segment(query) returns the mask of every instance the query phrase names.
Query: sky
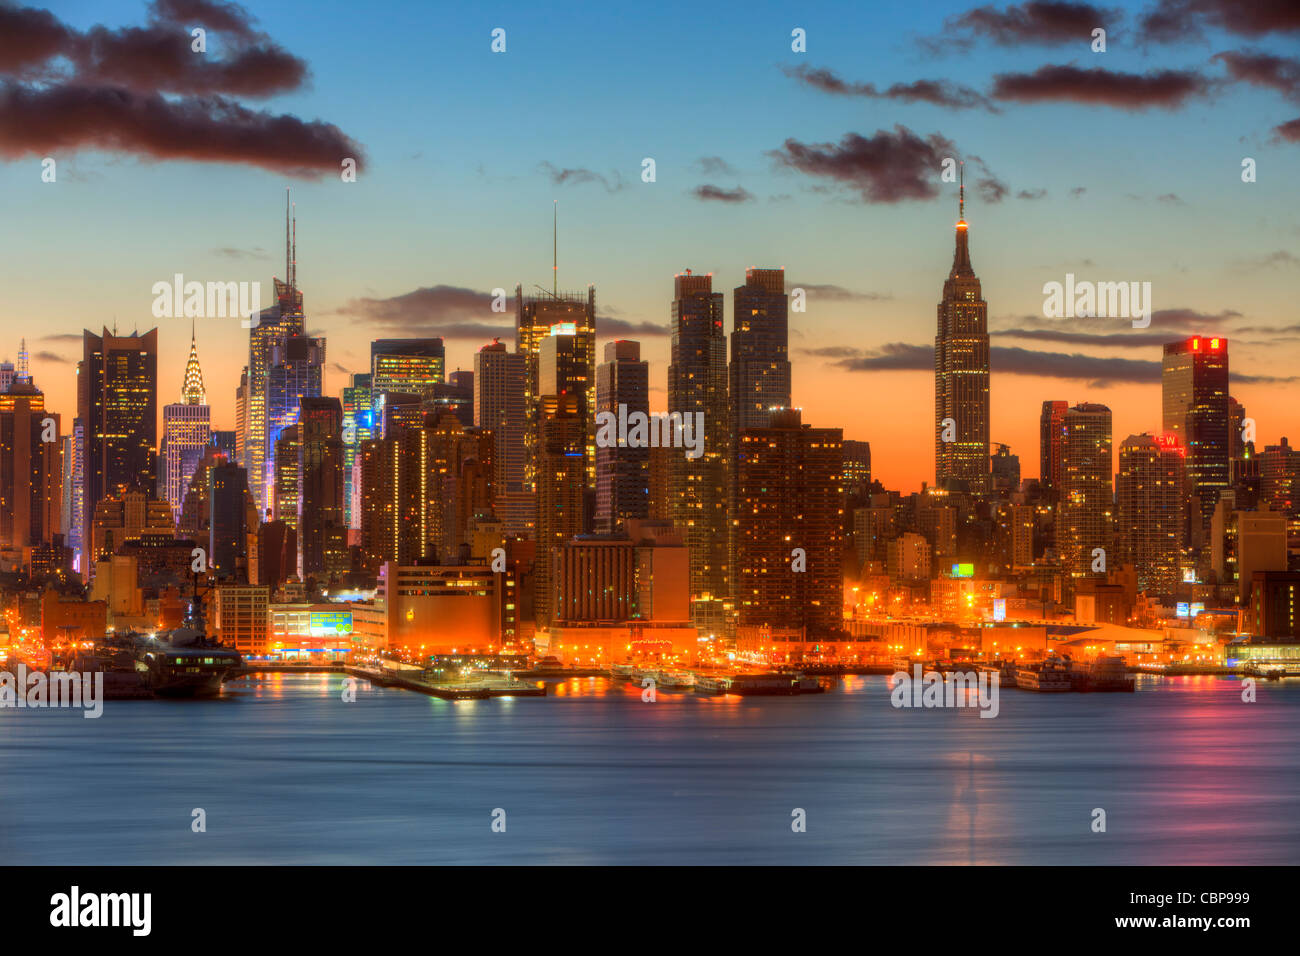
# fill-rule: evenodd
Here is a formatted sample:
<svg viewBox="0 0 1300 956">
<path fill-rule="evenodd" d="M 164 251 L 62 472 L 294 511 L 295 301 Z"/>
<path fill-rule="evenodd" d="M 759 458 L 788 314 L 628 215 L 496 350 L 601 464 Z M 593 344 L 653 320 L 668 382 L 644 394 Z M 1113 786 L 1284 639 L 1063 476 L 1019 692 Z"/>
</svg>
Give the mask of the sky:
<svg viewBox="0 0 1300 956">
<path fill-rule="evenodd" d="M 180 399 L 191 321 L 151 315 L 156 281 L 260 281 L 269 301 L 272 276 L 284 277 L 284 191 L 291 186 L 298 222 L 297 272 L 311 332 L 327 337 L 326 393 L 335 395 L 367 366 L 371 338 L 444 335 L 449 369 L 473 369 L 473 353 L 496 334 L 511 343 L 513 315 L 491 312 L 491 289 L 551 285 L 552 213 L 557 212 L 560 288 L 596 287 L 599 339 L 637 338 L 651 364 L 652 406 L 665 407 L 672 277 L 683 269 L 712 273 L 728 309 L 747 267 L 785 267 L 788 287 L 807 290 L 807 312 L 791 314 L 792 395 L 806 422 L 872 443 L 874 476 L 906 493 L 933 479 L 933 344 L 937 306 L 952 259 L 958 188 L 941 177 L 945 157 L 964 162 L 972 263 L 983 285 L 992 336 L 992 438 L 1019 454 L 1025 478 L 1038 475 L 1038 414 L 1044 399 L 1101 402 L 1112 408 L 1116 449 L 1126 435 L 1160 430 L 1159 344 L 1199 332 L 1229 339 L 1233 393 L 1256 423 L 1258 447 L 1300 434 L 1296 371 L 1300 274 L 1300 8 L 1288 0 L 1164 0 L 1127 4 L 825 3 L 605 4 L 254 2 L 95 0 L 39 7 L 0 1 L 0 357 L 13 360 L 26 336 L 34 380 L 69 427 L 83 329 L 160 330 L 159 405 Z M 1150 282 L 1154 316 L 1145 330 L 1122 318 L 1062 319 L 1045 316 L 1043 285 L 1076 280 Z M 198 318 L 196 342 L 215 427 L 233 428 L 234 396 L 248 341 L 237 318 Z M 346 157 L 360 164 L 353 183 L 339 175 Z M 192 51 L 194 27 L 206 29 L 206 52 Z M 1093 27 L 1105 29 L 1106 51 L 1094 52 Z M 493 30 L 504 30 L 505 52 L 493 52 Z M 654 182 L 642 181 L 644 159 L 654 159 Z"/>
</svg>

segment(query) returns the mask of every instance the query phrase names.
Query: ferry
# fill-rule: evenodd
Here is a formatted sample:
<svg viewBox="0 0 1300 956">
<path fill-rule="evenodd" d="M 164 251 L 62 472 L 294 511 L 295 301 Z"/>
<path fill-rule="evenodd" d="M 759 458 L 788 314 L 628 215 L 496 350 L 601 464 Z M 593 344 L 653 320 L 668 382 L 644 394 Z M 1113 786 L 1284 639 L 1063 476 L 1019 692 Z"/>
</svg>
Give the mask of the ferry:
<svg viewBox="0 0 1300 956">
<path fill-rule="evenodd" d="M 1124 658 L 1103 654 L 1098 656 L 1090 667 L 1077 671 L 1075 675 L 1076 689 L 1085 692 L 1133 692 L 1135 688 L 1135 678 L 1128 674 Z"/>
<path fill-rule="evenodd" d="M 823 692 L 824 688 L 816 678 L 810 678 L 798 673 L 791 674 L 769 673 L 740 674 L 730 678 L 726 693 L 744 696 L 781 696 Z"/>
<path fill-rule="evenodd" d="M 182 627 L 163 635 L 152 637 L 133 635 L 136 668 L 153 694 L 164 697 L 210 697 L 219 695 L 224 681 L 238 675 L 243 665 L 239 651 L 207 638 L 197 629 Z"/>
<path fill-rule="evenodd" d="M 692 672 L 680 670 L 666 670 L 648 671 L 648 675 L 655 679 L 656 685 L 659 689 L 686 690 L 693 688 L 696 678 Z"/>
<path fill-rule="evenodd" d="M 1016 686 L 1021 689 L 1040 692 L 1070 692 L 1073 688 L 1069 666 L 1061 660 L 1054 658 L 1047 658 L 1039 668 L 1023 667 L 1016 671 Z"/>
<path fill-rule="evenodd" d="M 725 695 L 730 685 L 730 679 L 726 677 L 702 675 L 696 675 L 693 687 L 695 693 L 707 695 Z"/>
</svg>

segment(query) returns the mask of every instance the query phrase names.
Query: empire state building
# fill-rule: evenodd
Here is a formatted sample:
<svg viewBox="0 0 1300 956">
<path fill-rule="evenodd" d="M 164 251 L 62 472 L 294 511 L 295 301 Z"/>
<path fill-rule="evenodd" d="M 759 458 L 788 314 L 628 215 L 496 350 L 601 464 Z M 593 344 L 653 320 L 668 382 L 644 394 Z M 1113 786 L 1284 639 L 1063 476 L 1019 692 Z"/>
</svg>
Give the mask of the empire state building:
<svg viewBox="0 0 1300 956">
<path fill-rule="evenodd" d="M 963 484 L 976 495 L 988 492 L 990 467 L 990 391 L 989 339 L 987 329 L 987 303 L 981 298 L 981 285 L 971 265 L 968 244 L 968 226 L 964 219 L 964 182 L 960 196 L 954 259 L 937 311 L 937 332 L 935 342 L 935 414 L 936 486 L 961 488 Z"/>
</svg>

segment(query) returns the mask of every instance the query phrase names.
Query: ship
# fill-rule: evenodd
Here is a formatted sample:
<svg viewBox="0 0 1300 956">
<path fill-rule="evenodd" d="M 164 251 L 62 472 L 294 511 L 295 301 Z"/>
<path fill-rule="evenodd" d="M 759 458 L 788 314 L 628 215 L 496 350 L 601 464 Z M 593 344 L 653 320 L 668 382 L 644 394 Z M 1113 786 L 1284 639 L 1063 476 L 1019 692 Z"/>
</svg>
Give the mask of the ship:
<svg viewBox="0 0 1300 956">
<path fill-rule="evenodd" d="M 1020 689 L 1041 692 L 1070 692 L 1073 688 L 1070 669 L 1068 664 L 1056 658 L 1046 658 L 1039 668 L 1025 667 L 1019 668 L 1016 672 L 1016 686 Z"/>
<path fill-rule="evenodd" d="M 1133 692 L 1135 688 L 1135 678 L 1127 673 L 1124 658 L 1102 654 L 1088 668 L 1076 670 L 1073 676 L 1075 689 L 1084 692 Z"/>
<path fill-rule="evenodd" d="M 183 627 L 161 635 L 153 636 L 134 634 L 128 636 L 134 655 L 134 665 L 153 694 L 162 697 L 211 697 L 219 695 L 224 682 L 242 672 L 243 662 L 238 651 L 208 638 L 198 629 Z"/>
<path fill-rule="evenodd" d="M 767 672 L 769 673 L 738 674 L 728 679 L 725 693 L 743 696 L 784 696 L 823 692 L 825 689 L 815 677 L 808 677 L 800 673 L 789 673 Z"/>
</svg>

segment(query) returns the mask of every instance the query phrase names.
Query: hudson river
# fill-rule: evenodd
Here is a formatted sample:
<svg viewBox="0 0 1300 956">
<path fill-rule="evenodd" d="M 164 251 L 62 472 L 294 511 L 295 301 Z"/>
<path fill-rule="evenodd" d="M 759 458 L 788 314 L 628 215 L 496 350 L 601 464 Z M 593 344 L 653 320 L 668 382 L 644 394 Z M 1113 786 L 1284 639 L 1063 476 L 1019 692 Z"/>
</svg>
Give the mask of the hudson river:
<svg viewBox="0 0 1300 956">
<path fill-rule="evenodd" d="M 109 701 L 96 721 L 76 711 L 0 709 L 0 860 L 30 864 L 449 864 L 472 863 L 1196 864 L 1300 862 L 1300 680 L 1258 683 L 1256 703 L 1243 703 L 1238 681 L 1214 677 L 1140 678 L 1137 694 L 1037 694 L 1004 689 L 994 720 L 971 709 L 893 709 L 885 677 L 848 677 L 827 694 L 800 698 L 708 698 L 665 692 L 643 704 L 639 687 L 586 677 L 552 685 L 550 698 L 449 702 L 358 682 L 356 702 L 343 703 L 341 675 L 270 675 L 228 684 L 221 699 L 209 701 Z M 793 809 L 806 812 L 806 832 L 792 832 Z M 1105 810 L 1106 833 L 1093 832 L 1094 808 Z M 205 811 L 206 832 L 191 831 L 195 808 Z M 493 810 L 505 810 L 505 832 L 493 832 Z"/>
</svg>

